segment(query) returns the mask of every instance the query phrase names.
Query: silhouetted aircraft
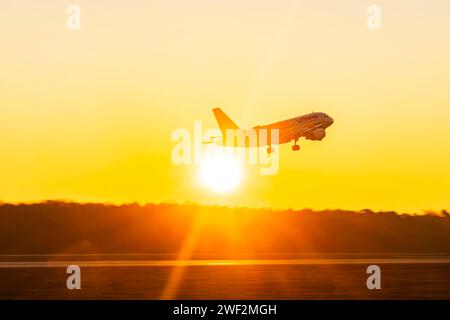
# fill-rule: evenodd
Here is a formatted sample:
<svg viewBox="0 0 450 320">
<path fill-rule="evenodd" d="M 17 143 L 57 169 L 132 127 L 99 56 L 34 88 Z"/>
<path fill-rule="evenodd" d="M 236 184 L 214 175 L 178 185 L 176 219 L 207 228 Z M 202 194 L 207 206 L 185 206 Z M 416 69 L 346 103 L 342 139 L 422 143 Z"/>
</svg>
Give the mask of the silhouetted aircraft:
<svg viewBox="0 0 450 320">
<path fill-rule="evenodd" d="M 257 126 L 249 130 L 242 130 L 219 108 L 214 108 L 213 111 L 222 134 L 223 145 L 231 145 L 237 147 L 257 147 L 267 145 L 269 153 L 273 151 L 272 144 L 276 144 L 276 140 L 272 142 L 270 133 L 271 129 L 279 129 L 278 145 L 293 141 L 292 151 L 297 151 L 301 149 L 297 143 L 299 138 L 304 137 L 309 140 L 322 140 L 326 135 L 325 129 L 330 126 L 334 122 L 332 118 L 326 114 L 321 112 L 316 112 L 285 120 L 267 125 Z M 226 135 L 234 132 L 234 136 Z M 259 139 L 264 135 L 265 139 Z"/>
</svg>

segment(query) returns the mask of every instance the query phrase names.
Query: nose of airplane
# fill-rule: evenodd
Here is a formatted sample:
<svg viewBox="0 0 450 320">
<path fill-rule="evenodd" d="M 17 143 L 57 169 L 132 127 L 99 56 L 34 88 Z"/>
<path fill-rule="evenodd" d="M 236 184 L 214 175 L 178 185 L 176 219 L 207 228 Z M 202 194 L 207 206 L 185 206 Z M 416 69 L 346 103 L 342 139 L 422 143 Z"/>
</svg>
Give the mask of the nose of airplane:
<svg viewBox="0 0 450 320">
<path fill-rule="evenodd" d="M 334 122 L 333 117 L 332 119 L 329 115 L 328 118 L 328 122 L 329 122 L 328 126 L 331 126 Z"/>
</svg>

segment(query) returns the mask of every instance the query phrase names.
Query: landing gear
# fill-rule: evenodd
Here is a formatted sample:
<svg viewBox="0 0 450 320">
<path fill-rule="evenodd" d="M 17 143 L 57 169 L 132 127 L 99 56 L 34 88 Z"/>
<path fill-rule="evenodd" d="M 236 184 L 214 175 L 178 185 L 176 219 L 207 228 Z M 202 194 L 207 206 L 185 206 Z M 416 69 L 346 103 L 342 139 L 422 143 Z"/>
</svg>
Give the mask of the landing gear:
<svg viewBox="0 0 450 320">
<path fill-rule="evenodd" d="M 300 146 L 298 145 L 297 144 L 298 139 L 296 139 L 293 146 L 292 145 L 292 150 L 294 151 L 298 151 L 300 150 Z"/>
</svg>

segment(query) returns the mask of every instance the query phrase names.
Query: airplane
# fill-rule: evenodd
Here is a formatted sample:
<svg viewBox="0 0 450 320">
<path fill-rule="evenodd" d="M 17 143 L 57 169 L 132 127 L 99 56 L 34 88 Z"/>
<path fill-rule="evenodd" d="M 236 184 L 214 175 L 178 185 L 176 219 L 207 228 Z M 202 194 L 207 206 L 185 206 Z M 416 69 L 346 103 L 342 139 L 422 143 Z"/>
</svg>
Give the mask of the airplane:
<svg viewBox="0 0 450 320">
<path fill-rule="evenodd" d="M 334 121 L 330 116 L 322 112 L 312 112 L 312 113 L 285 120 L 266 125 L 261 125 L 251 128 L 258 133 L 262 129 L 266 129 L 266 132 L 270 132 L 270 129 L 279 129 L 279 139 L 278 144 L 282 144 L 293 141 L 292 150 L 295 151 L 299 151 L 300 147 L 297 143 L 300 137 L 304 137 L 308 140 L 316 140 L 321 141 L 326 135 L 325 129 L 332 125 Z M 223 145 L 227 145 L 226 136 L 227 129 L 238 130 L 242 131 L 244 135 L 251 130 L 242 130 L 219 108 L 214 108 L 213 112 L 222 133 L 222 137 Z M 268 135 L 270 139 L 266 139 L 267 151 L 269 153 L 273 152 L 273 148 L 271 147 L 270 134 Z M 248 141 L 245 141 L 245 145 L 240 147 L 250 147 Z M 260 139 L 259 138 L 256 146 L 259 146 Z"/>
</svg>

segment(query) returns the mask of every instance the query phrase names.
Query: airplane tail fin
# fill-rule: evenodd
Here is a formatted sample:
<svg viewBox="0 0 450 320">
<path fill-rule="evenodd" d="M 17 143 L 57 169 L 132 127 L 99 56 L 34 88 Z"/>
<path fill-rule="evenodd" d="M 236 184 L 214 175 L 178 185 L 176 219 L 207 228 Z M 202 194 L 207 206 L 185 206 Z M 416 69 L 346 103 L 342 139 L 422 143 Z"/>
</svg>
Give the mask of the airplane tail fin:
<svg viewBox="0 0 450 320">
<path fill-rule="evenodd" d="M 223 135 L 225 136 L 227 128 L 228 129 L 238 129 L 240 128 L 219 108 L 214 108 L 213 111 L 216 119 L 218 123 L 220 129 Z"/>
</svg>

